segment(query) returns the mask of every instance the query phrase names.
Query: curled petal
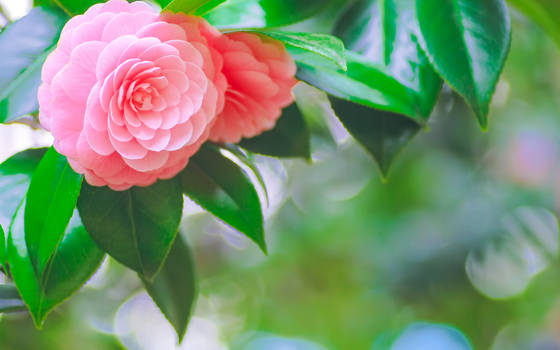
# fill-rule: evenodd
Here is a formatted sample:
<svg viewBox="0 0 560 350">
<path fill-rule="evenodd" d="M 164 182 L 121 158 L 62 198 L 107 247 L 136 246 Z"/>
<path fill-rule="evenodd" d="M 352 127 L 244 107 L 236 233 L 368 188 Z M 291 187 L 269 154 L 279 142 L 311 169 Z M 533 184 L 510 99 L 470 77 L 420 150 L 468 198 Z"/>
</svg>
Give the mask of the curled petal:
<svg viewBox="0 0 560 350">
<path fill-rule="evenodd" d="M 121 63 L 120 56 L 125 49 L 135 41 L 138 39 L 132 35 L 126 35 L 118 38 L 109 43 L 103 50 L 99 56 L 96 67 L 96 76 L 97 80 L 103 80 Z"/>
<path fill-rule="evenodd" d="M 154 170 L 162 167 L 167 161 L 169 157 L 169 152 L 165 151 L 160 152 L 148 152 L 145 156 L 140 159 L 124 159 L 127 164 L 136 171 L 143 172 L 153 171 Z"/>
<path fill-rule="evenodd" d="M 126 142 L 122 142 L 116 139 L 109 133 L 109 138 L 111 143 L 117 152 L 125 159 L 141 159 L 147 155 L 148 150 L 144 147 L 139 144 L 135 139 Z"/>
<path fill-rule="evenodd" d="M 170 130 L 170 140 L 166 148 L 166 149 L 170 151 L 174 151 L 179 149 L 190 142 L 192 140 L 193 132 L 193 128 L 192 124 L 187 122 L 187 123 L 180 124 Z"/>
<path fill-rule="evenodd" d="M 110 120 L 108 124 L 108 130 L 112 137 L 121 142 L 127 142 L 132 140 L 133 136 L 127 127 L 123 125 L 119 125 Z"/>
<path fill-rule="evenodd" d="M 143 12 L 129 13 L 121 13 L 116 16 L 112 16 L 112 18 L 103 29 L 101 40 L 105 42 L 110 42 L 121 36 L 135 34 L 143 27 L 148 25 L 153 22 L 155 15 L 152 11 L 141 11 Z"/>
<path fill-rule="evenodd" d="M 180 40 L 187 40 L 185 32 L 181 27 L 177 25 L 164 22 L 156 22 L 146 26 L 137 32 L 137 37 L 158 37 L 161 41 Z"/>
<path fill-rule="evenodd" d="M 90 127 L 85 126 L 87 128 L 83 130 L 87 138 L 87 141 L 93 151 L 94 151 L 100 155 L 106 156 L 111 154 L 115 151 L 114 147 L 110 143 L 107 131 L 100 132 Z"/>
<path fill-rule="evenodd" d="M 167 79 L 168 82 L 172 84 L 178 89 L 181 94 L 187 91 L 189 87 L 189 79 L 188 75 L 186 75 L 184 71 L 166 69 L 161 72 Z"/>
<path fill-rule="evenodd" d="M 147 149 L 151 151 L 155 151 L 158 152 L 167 149 L 167 147 L 171 138 L 171 134 L 169 130 L 157 130 L 153 138 L 149 140 L 138 140 L 139 143 Z"/>
<path fill-rule="evenodd" d="M 176 40 L 171 40 L 165 42 L 165 43 L 174 47 L 179 51 L 179 55 L 184 62 L 189 62 L 194 64 L 200 67 L 203 65 L 203 58 L 200 52 L 193 45 L 186 41 Z"/>
<path fill-rule="evenodd" d="M 163 121 L 163 117 L 161 113 L 160 112 L 148 111 L 141 111 L 143 112 L 139 112 L 138 116 L 140 121 L 145 125 L 152 129 L 157 129 L 162 125 Z"/>
</svg>

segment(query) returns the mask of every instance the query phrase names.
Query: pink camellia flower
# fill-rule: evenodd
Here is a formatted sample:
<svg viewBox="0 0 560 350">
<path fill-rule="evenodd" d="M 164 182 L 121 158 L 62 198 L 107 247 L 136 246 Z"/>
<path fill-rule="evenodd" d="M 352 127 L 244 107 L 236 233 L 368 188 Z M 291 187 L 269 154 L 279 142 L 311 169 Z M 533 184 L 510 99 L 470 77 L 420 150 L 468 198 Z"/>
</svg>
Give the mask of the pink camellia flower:
<svg viewBox="0 0 560 350">
<path fill-rule="evenodd" d="M 74 170 L 85 175 L 86 182 L 96 186 L 108 186 L 115 190 L 122 190 L 135 186 L 147 186 L 159 179 L 171 178 L 185 167 L 189 159 L 207 139 L 216 115 L 223 107 L 226 82 L 221 72 L 222 60 L 218 52 L 208 46 L 208 38 L 212 39 L 221 35 L 200 18 L 184 15 L 173 15 L 171 22 L 144 2 L 129 3 L 124 0 L 112 0 L 106 3 L 94 5 L 85 14 L 72 18 L 64 27 L 57 47 L 45 62 L 42 73 L 43 84 L 39 91 L 40 123 L 53 134 L 57 151 L 66 156 Z"/>
<path fill-rule="evenodd" d="M 226 94 L 226 100 L 223 112 L 219 114 L 211 131 L 210 140 L 217 142 L 228 142 L 237 143 L 243 138 L 250 138 L 274 127 L 277 120 L 281 115 L 283 108 L 291 104 L 294 100 L 292 89 L 297 82 L 295 78 L 296 66 L 292 58 L 287 52 L 282 43 L 272 39 L 254 34 L 240 32 L 236 33 L 225 34 L 213 41 L 213 46 L 223 55 L 223 72 L 228 82 Z"/>
</svg>

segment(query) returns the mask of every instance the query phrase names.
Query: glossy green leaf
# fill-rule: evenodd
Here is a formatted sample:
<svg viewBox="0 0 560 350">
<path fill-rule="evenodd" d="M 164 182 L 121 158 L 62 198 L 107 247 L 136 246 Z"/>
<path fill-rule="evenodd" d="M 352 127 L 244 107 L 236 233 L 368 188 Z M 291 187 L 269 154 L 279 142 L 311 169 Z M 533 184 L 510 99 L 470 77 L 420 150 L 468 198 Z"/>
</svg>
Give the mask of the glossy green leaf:
<svg viewBox="0 0 560 350">
<path fill-rule="evenodd" d="M 24 220 L 25 202 L 19 209 L 10 228 L 8 243 L 8 258 L 12 276 L 22 298 L 30 312 L 36 325 L 41 327 L 46 316 L 52 309 L 79 289 L 99 267 L 103 259 L 104 254 L 91 239 L 81 224 L 77 211 L 76 210 L 64 236 L 48 266 L 48 271 L 42 279 L 38 278 L 27 249 L 24 230 Z"/>
<path fill-rule="evenodd" d="M 146 278 L 151 279 L 157 274 L 167 255 L 175 238 L 182 215 L 183 203 L 183 197 L 179 180 L 174 180 L 159 181 L 148 187 L 134 187 L 125 191 L 114 191 L 106 187 L 95 187 L 84 183 L 78 202 L 78 208 L 85 227 L 95 242 L 110 255 L 123 264 L 139 273 Z"/>
<path fill-rule="evenodd" d="M 0 313 L 7 313 L 12 312 L 25 311 L 26 309 L 25 305 L 21 298 L 17 289 L 14 285 L 10 285 L 2 284 L 0 287 Z"/>
<path fill-rule="evenodd" d="M 262 190 L 264 195 L 267 202 L 269 201 L 268 192 L 265 184 L 264 179 L 260 171 L 257 166 L 250 157 L 251 155 L 242 150 L 239 146 L 231 144 L 227 144 L 223 145 L 215 145 L 216 147 L 220 147 L 222 152 L 230 152 L 225 154 L 226 157 L 233 160 L 237 164 L 242 164 L 247 167 L 257 180 Z"/>
<path fill-rule="evenodd" d="M 397 81 L 386 68 L 381 65 L 369 62 L 365 57 L 348 51 L 346 55 L 348 67 L 346 72 L 339 70 L 332 70 L 325 67 L 315 67 L 306 63 L 298 62 L 297 78 L 325 91 L 333 96 L 370 107 L 405 115 L 422 123 L 426 119 L 416 112 L 414 98 L 409 88 Z"/>
<path fill-rule="evenodd" d="M 188 14 L 194 14 L 199 16 L 204 14 L 228 0 L 175 0 L 171 1 L 167 0 L 159 0 L 158 3 L 163 7 L 163 11 L 180 12 Z"/>
<path fill-rule="evenodd" d="M 205 145 L 191 159 L 187 167 L 179 176 L 185 194 L 205 209 L 227 224 L 238 230 L 259 245 L 262 250 L 266 253 L 266 247 L 264 235 L 262 210 L 258 195 L 251 181 L 241 169 L 233 162 L 222 155 L 217 147 L 210 145 Z"/>
<path fill-rule="evenodd" d="M 489 105 L 496 85 L 508 54 L 511 40 L 511 24 L 507 8 L 503 0 L 422 0 L 417 2 L 417 12 L 421 30 L 429 57 L 438 73 L 445 79 L 447 83 L 466 99 L 471 106 L 482 128 L 487 129 Z"/>
<path fill-rule="evenodd" d="M 197 290 L 195 276 L 194 263 L 188 245 L 180 234 L 178 234 L 166 260 L 161 270 L 152 282 L 141 277 L 144 285 L 148 293 L 165 316 L 175 329 L 180 342 L 184 337 L 192 312 Z"/>
<path fill-rule="evenodd" d="M 53 257 L 49 262 L 47 266 L 46 271 L 41 282 L 46 295 L 50 297 L 63 299 L 69 290 L 86 282 L 101 264 L 105 254 L 96 244 L 91 238 L 83 225 L 77 210 L 75 210 L 68 226 L 66 232 Z"/>
<path fill-rule="evenodd" d="M 225 28 L 229 29 L 238 28 L 256 28 L 279 27 L 298 22 L 308 18 L 320 12 L 325 7 L 325 0 L 284 0 L 280 1 L 276 0 L 228 0 L 228 1 L 209 12 L 204 16 L 211 24 L 219 28 Z"/>
<path fill-rule="evenodd" d="M 203 5 L 199 7 L 195 10 L 194 15 L 198 16 L 202 16 L 206 14 L 222 4 L 228 0 L 207 0 Z"/>
<path fill-rule="evenodd" d="M 0 224 L 7 230 L 16 211 L 22 200 L 26 195 L 32 175 L 46 151 L 46 147 L 39 149 L 30 149 L 19 153 L 13 156 L 0 165 Z"/>
<path fill-rule="evenodd" d="M 560 3 L 556 0 L 508 0 L 508 2 L 544 29 L 555 41 L 560 46 L 560 23 L 558 19 L 560 15 Z"/>
<path fill-rule="evenodd" d="M 96 4 L 106 2 L 106 0 L 51 0 L 55 3 L 60 7 L 67 13 L 73 16 L 78 15 L 85 13 L 87 9 Z"/>
<path fill-rule="evenodd" d="M 39 275 L 43 274 L 46 264 L 54 253 L 64 234 L 75 209 L 82 182 L 83 177 L 73 171 L 65 157 L 57 153 L 55 149 L 51 147 L 40 162 L 32 177 L 27 194 L 25 213 L 25 237 L 29 255 Z"/>
<path fill-rule="evenodd" d="M 430 115 L 437 99 L 442 84 L 441 79 L 430 64 L 421 47 L 421 36 L 413 0 L 360 0 L 350 6 L 337 23 L 334 33 L 342 39 L 347 48 L 361 54 L 373 62 L 385 65 L 395 78 L 410 89 L 413 93 L 418 112 L 426 118 Z"/>
<path fill-rule="evenodd" d="M 335 98 L 330 99 L 334 109 L 342 123 L 349 132 L 373 157 L 383 177 L 386 178 L 395 159 L 406 145 L 417 133 L 421 127 L 419 124 L 409 118 L 398 114 L 372 109 L 362 105 Z"/>
<path fill-rule="evenodd" d="M 280 41 L 287 46 L 288 50 L 292 47 L 308 51 L 314 54 L 321 56 L 330 60 L 339 66 L 343 70 L 347 69 L 344 44 L 341 40 L 333 36 L 325 34 L 311 33 L 286 32 L 278 31 L 252 31 L 260 34 L 265 35 L 276 40 Z"/>
<path fill-rule="evenodd" d="M 276 157 L 300 157 L 310 160 L 310 138 L 309 131 L 299 109 L 295 103 L 283 110 L 282 115 L 278 120 L 274 128 L 250 139 L 243 139 L 239 144 L 242 148 L 255 153 Z"/>
<path fill-rule="evenodd" d="M 16 120 L 20 116 L 34 112 L 38 110 L 37 92 L 41 82 L 41 72 L 42 64 L 56 43 L 60 32 L 68 17 L 61 11 L 55 8 L 39 7 L 30 11 L 28 15 L 10 25 L 0 33 L 0 57 L 2 57 L 2 68 L 0 72 L 0 122 L 8 122 Z"/>
</svg>

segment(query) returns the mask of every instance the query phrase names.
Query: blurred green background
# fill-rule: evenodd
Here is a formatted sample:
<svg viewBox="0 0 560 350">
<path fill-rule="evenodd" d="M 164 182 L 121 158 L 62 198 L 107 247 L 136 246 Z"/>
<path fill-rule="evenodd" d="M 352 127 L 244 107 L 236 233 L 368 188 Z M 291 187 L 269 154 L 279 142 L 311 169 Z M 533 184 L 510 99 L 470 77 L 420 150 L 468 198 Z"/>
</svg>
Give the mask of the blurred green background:
<svg viewBox="0 0 560 350">
<path fill-rule="evenodd" d="M 315 140 L 312 165 L 298 160 L 280 161 L 272 158 L 256 157 L 271 197 L 266 210 L 269 256 L 263 256 L 256 246 L 189 203 L 182 228 L 196 256 L 200 291 L 196 310 L 183 345 L 177 347 L 175 335 L 137 282 L 136 275 L 109 260 L 82 291 L 51 314 L 42 332 L 35 329 L 27 314 L 10 314 L 0 319 L 0 350 L 213 349 L 252 350 L 256 349 L 289 350 L 343 349 L 400 350 L 433 349 L 560 350 L 560 265 L 558 261 L 558 227 L 554 215 L 560 203 L 560 57 L 558 48 L 537 26 L 512 10 L 514 32 L 511 52 L 493 101 L 489 132 L 482 133 L 467 106 L 445 86 L 427 131 L 419 134 L 399 158 L 387 183 L 382 182 L 370 157 L 356 145 L 333 119 L 329 125 L 337 144 Z M 0 128 L 2 160 L 17 150 L 10 150 L 10 137 L 37 137 L 15 125 Z M 340 3 L 325 11 L 321 17 L 301 24 L 299 28 L 328 30 L 340 8 Z M 319 106 L 314 112 L 330 113 L 307 87 L 297 87 Z M 25 6 L 20 0 L 3 0 L 6 11 Z"/>
</svg>

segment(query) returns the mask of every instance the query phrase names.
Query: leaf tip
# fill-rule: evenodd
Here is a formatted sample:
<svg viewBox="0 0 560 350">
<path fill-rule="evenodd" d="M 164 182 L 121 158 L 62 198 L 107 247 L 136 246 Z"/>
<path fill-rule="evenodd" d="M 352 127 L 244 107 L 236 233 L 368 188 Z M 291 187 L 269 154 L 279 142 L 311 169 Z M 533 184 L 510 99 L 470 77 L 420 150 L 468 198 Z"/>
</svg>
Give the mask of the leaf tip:
<svg viewBox="0 0 560 350">
<path fill-rule="evenodd" d="M 39 312 L 34 312 L 33 310 L 29 309 L 30 314 L 34 324 L 37 330 L 41 331 L 43 329 L 44 323 L 45 315 L 41 315 L 41 313 Z"/>
<path fill-rule="evenodd" d="M 488 132 L 489 126 L 488 119 L 486 118 L 482 121 L 479 120 L 479 125 L 482 131 L 484 132 Z"/>
<path fill-rule="evenodd" d="M 183 327 L 182 328 L 173 326 L 178 338 L 178 345 L 181 345 L 182 341 L 183 341 L 186 334 L 188 323 Z"/>
<path fill-rule="evenodd" d="M 383 185 L 387 185 L 389 180 L 388 179 L 388 175 L 383 173 L 380 173 L 380 178 L 381 182 Z"/>
<path fill-rule="evenodd" d="M 256 240 L 255 243 L 257 243 L 258 246 L 265 256 L 267 256 L 269 255 L 267 245 L 265 239 L 264 241 L 264 236 L 263 234 L 263 238 L 259 240 Z"/>
</svg>

